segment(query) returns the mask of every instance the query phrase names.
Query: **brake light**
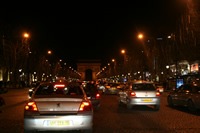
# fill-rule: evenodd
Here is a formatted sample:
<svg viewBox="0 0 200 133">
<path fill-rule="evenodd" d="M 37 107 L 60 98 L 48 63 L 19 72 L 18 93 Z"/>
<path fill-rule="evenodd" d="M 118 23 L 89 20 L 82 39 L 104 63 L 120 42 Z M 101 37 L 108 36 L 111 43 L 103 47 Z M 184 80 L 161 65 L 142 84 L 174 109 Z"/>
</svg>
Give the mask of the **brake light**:
<svg viewBox="0 0 200 133">
<path fill-rule="evenodd" d="M 57 84 L 53 86 L 57 87 L 55 88 L 64 87 L 66 86 L 63 84 Z"/>
<path fill-rule="evenodd" d="M 35 102 L 28 102 L 25 107 L 25 110 L 30 111 L 38 111 L 38 109 Z"/>
<path fill-rule="evenodd" d="M 96 95 L 96 99 L 99 99 L 100 98 L 100 94 L 98 92 Z"/>
<path fill-rule="evenodd" d="M 107 89 L 111 88 L 109 87 L 111 86 L 106 86 Z"/>
<path fill-rule="evenodd" d="M 160 92 L 156 92 L 156 96 L 160 96 Z"/>
<path fill-rule="evenodd" d="M 131 92 L 130 95 L 132 96 L 136 96 L 135 92 Z"/>
<path fill-rule="evenodd" d="M 122 87 L 118 86 L 117 86 L 118 89 Z"/>
<path fill-rule="evenodd" d="M 82 102 L 79 108 L 79 111 L 87 111 L 92 110 L 92 107 L 90 103 L 88 102 Z"/>
</svg>

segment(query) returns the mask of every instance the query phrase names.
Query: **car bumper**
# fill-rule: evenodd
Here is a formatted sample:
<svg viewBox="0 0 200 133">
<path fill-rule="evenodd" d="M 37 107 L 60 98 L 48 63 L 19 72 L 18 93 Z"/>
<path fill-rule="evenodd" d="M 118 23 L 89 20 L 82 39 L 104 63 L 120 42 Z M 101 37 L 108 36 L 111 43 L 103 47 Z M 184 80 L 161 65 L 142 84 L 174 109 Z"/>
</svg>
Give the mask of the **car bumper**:
<svg viewBox="0 0 200 133">
<path fill-rule="evenodd" d="M 93 126 L 92 119 L 92 115 L 87 115 L 85 116 L 44 116 L 46 117 L 42 116 L 32 117 L 33 118 L 26 117 L 24 119 L 24 129 L 27 130 L 44 131 L 61 131 L 78 130 L 85 130 L 92 129 L 92 124 Z M 49 122 L 50 121 L 67 121 L 70 123 L 66 125 L 54 126 L 50 125 Z"/>
<path fill-rule="evenodd" d="M 129 104 L 134 105 L 160 105 L 160 98 L 131 98 Z"/>
<path fill-rule="evenodd" d="M 117 89 L 110 90 L 112 89 L 108 90 L 106 90 L 105 93 L 108 94 L 118 94 L 119 90 Z"/>
</svg>

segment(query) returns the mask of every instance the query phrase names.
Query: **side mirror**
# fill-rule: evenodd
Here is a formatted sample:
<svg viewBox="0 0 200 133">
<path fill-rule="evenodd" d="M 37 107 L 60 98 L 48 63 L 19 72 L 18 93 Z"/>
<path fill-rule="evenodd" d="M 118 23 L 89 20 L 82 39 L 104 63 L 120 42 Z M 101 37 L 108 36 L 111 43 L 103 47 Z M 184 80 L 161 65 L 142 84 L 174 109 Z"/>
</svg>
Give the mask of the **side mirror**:
<svg viewBox="0 0 200 133">
<path fill-rule="evenodd" d="M 35 87 L 31 88 L 29 90 L 29 97 L 31 97 L 34 91 Z"/>
</svg>

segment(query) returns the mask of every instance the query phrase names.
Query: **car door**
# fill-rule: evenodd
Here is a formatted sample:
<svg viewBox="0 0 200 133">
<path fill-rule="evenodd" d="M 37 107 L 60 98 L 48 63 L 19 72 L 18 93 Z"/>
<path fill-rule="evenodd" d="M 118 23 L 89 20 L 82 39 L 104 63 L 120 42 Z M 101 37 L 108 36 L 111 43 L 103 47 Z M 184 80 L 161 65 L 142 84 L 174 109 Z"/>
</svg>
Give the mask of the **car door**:
<svg viewBox="0 0 200 133">
<path fill-rule="evenodd" d="M 190 85 L 184 85 L 182 90 L 180 94 L 181 95 L 180 98 L 180 105 L 187 105 L 188 98 L 189 98 L 192 91 L 192 86 Z"/>
<path fill-rule="evenodd" d="M 183 84 L 182 86 L 180 86 L 175 92 L 174 90 L 173 103 L 175 104 L 179 104 L 180 106 L 181 102 L 180 103 L 181 99 L 182 91 L 184 86 Z"/>
</svg>

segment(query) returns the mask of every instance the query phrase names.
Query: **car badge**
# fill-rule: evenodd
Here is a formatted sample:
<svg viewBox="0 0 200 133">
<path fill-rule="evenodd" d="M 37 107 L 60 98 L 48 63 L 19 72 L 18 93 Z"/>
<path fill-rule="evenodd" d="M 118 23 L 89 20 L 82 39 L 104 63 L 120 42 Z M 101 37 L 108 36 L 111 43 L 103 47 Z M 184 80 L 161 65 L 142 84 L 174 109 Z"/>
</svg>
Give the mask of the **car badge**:
<svg viewBox="0 0 200 133">
<path fill-rule="evenodd" d="M 59 104 L 58 102 L 57 107 L 60 107 L 60 103 Z"/>
</svg>

